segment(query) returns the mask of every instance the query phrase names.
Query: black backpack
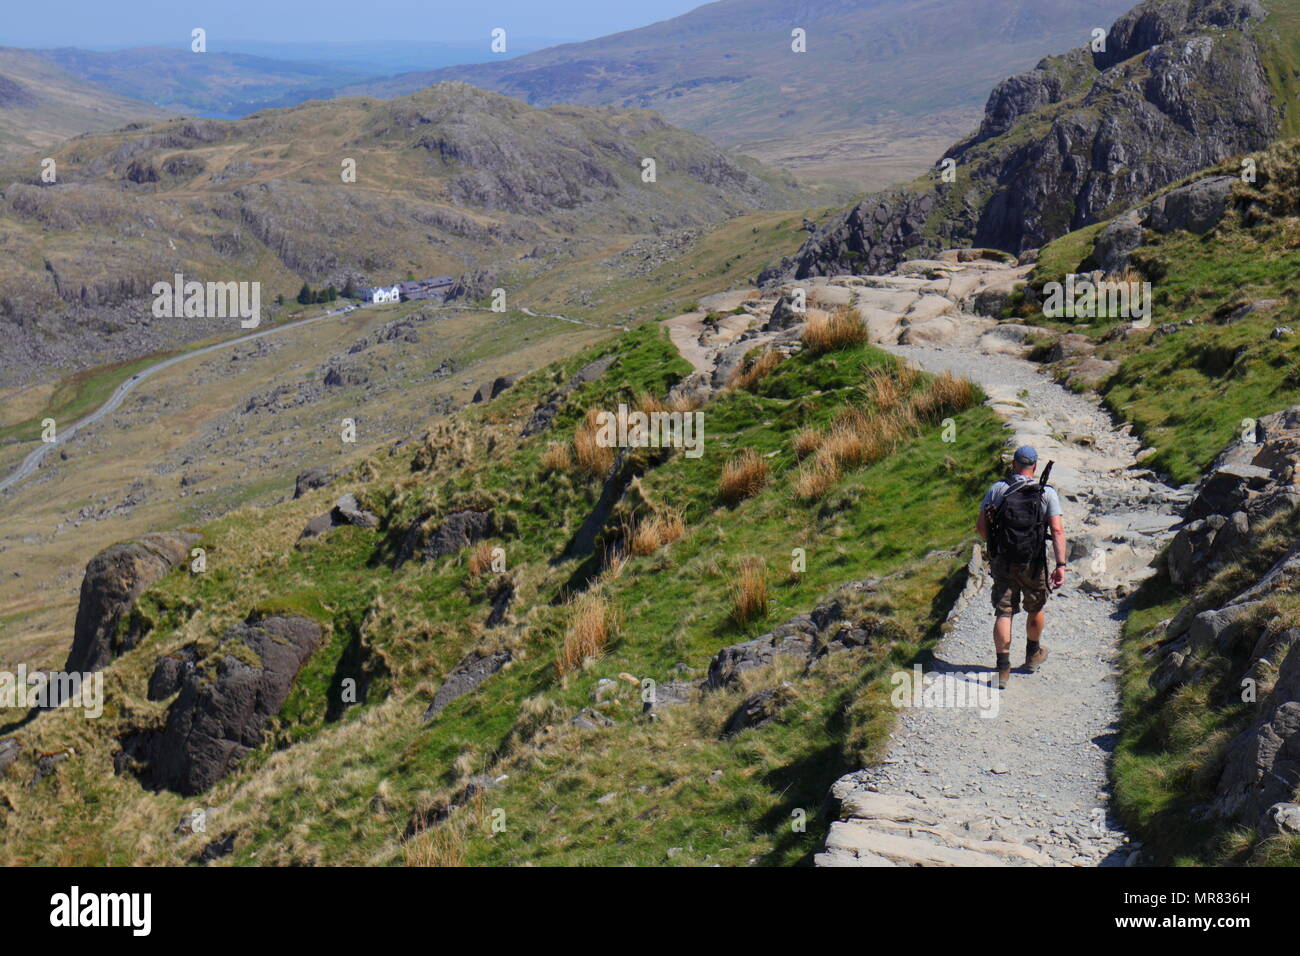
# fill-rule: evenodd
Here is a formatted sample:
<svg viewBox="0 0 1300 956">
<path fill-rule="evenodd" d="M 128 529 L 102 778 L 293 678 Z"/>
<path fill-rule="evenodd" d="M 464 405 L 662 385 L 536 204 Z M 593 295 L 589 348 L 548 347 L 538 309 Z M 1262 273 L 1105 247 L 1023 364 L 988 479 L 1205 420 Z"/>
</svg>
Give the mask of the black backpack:
<svg viewBox="0 0 1300 956">
<path fill-rule="evenodd" d="M 1052 463 L 1049 462 L 1041 481 L 1026 481 L 1016 482 L 1009 476 L 1007 480 L 1010 487 L 992 515 L 990 523 L 989 542 L 991 554 L 1011 565 L 1028 566 L 1046 565 L 1046 543 L 1048 535 L 1047 509 L 1044 492 Z"/>
</svg>

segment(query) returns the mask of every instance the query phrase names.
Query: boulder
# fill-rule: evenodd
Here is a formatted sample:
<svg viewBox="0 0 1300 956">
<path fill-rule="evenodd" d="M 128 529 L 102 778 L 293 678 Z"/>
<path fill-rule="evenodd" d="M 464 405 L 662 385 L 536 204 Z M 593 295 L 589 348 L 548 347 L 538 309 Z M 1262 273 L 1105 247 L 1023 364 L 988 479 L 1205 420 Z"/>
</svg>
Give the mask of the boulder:
<svg viewBox="0 0 1300 956">
<path fill-rule="evenodd" d="M 1293 802 L 1300 780 L 1300 631 L 1293 630 L 1286 636 L 1292 641 L 1290 650 L 1281 665 L 1276 683 L 1267 698 L 1261 702 L 1260 715 L 1252 725 L 1232 740 L 1227 747 L 1224 764 L 1209 811 L 1212 816 L 1235 819 L 1253 824 L 1273 805 Z"/>
<path fill-rule="evenodd" d="M 201 540 L 198 534 L 175 532 L 148 534 L 136 539 L 111 546 L 98 554 L 87 564 L 81 587 L 72 645 L 63 670 L 70 672 L 85 672 L 98 670 L 133 647 L 139 636 L 127 630 L 119 634 L 119 624 L 142 592 L 171 570 L 188 559 L 190 548 Z"/>
<path fill-rule="evenodd" d="M 1121 273 L 1128 267 L 1130 254 L 1143 243 L 1144 234 L 1139 213 L 1134 211 L 1118 217 L 1101 230 L 1094 244 L 1093 258 L 1104 272 L 1110 275 L 1116 275 Z"/>
<path fill-rule="evenodd" d="M 1090 357 L 1096 351 L 1096 346 L 1090 338 L 1084 335 L 1076 333 L 1068 333 L 1058 337 L 1048 351 L 1047 356 L 1047 362 L 1059 362 L 1071 359 L 1078 359 Z"/>
<path fill-rule="evenodd" d="M 1215 227 L 1223 217 L 1229 196 L 1236 179 L 1230 176 L 1216 176 L 1199 180 L 1172 190 L 1150 203 L 1145 220 L 1147 226 L 1157 232 L 1185 231 L 1200 235 Z"/>
<path fill-rule="evenodd" d="M 179 691 L 183 685 L 186 678 L 194 671 L 199 657 L 196 644 L 190 644 L 175 652 L 160 657 L 156 663 L 147 687 L 147 700 L 158 701 L 166 699 Z"/>
<path fill-rule="evenodd" d="M 787 684 L 778 689 L 769 689 L 760 691 L 746 698 L 730 716 L 721 735 L 723 739 L 731 738 L 745 729 L 761 727 L 771 722 L 790 697 Z"/>
<path fill-rule="evenodd" d="M 1186 513 L 1193 518 L 1204 518 L 1211 515 L 1223 516 L 1242 510 L 1255 493 L 1267 487 L 1272 480 L 1271 470 L 1253 465 L 1228 464 L 1214 471 L 1204 479 Z"/>
<path fill-rule="evenodd" d="M 398 561 L 409 559 L 416 554 L 417 548 L 416 542 L 423 536 L 423 542 L 417 546 L 421 560 L 432 560 L 454 554 L 485 538 L 492 536 L 497 529 L 493 511 L 465 509 L 448 514 L 433 531 L 424 536 L 422 531 L 423 523 L 417 521 L 408 532 Z"/>
<path fill-rule="evenodd" d="M 249 751 L 262 744 L 264 725 L 280 710 L 302 666 L 320 646 L 324 638 L 320 625 L 307 618 L 274 616 L 232 625 L 209 657 L 186 674 L 162 730 L 150 735 L 140 751 L 147 767 L 142 775 L 150 788 L 171 790 L 186 797 L 201 793 L 228 775 Z"/>
<path fill-rule="evenodd" d="M 374 528 L 378 526 L 379 520 L 375 514 L 361 508 L 354 494 L 348 493 L 338 499 L 330 513 L 331 520 L 337 525 L 347 524 L 364 528 Z"/>
<path fill-rule="evenodd" d="M 453 668 L 435 694 L 429 706 L 424 713 L 423 720 L 429 721 L 456 699 L 472 691 L 508 664 L 512 659 L 511 651 L 507 649 L 484 655 L 472 654 L 464 658 Z"/>
<path fill-rule="evenodd" d="M 518 375 L 497 376 L 493 381 L 483 384 L 476 392 L 471 403 L 480 403 L 492 400 L 515 383 L 519 379 Z"/>
<path fill-rule="evenodd" d="M 4 740 L 0 740 L 0 777 L 3 777 L 16 762 L 20 753 L 20 748 L 17 739 L 13 738 L 9 738 Z"/>
<path fill-rule="evenodd" d="M 331 475 L 323 468 L 311 468 L 299 474 L 295 481 L 294 499 L 300 498 L 308 491 L 328 485 L 332 479 Z"/>
<path fill-rule="evenodd" d="M 782 294 L 777 300 L 773 307 L 769 318 L 763 327 L 763 331 L 782 331 L 800 323 L 805 317 L 794 309 L 792 297 L 787 294 Z"/>
</svg>

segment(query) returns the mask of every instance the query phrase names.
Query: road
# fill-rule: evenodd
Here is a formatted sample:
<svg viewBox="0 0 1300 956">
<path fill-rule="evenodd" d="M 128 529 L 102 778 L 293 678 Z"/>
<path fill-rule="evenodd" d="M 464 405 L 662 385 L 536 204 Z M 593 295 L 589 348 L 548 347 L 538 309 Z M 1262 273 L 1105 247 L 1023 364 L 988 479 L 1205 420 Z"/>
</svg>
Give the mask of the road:
<svg viewBox="0 0 1300 956">
<path fill-rule="evenodd" d="M 98 421 L 118 408 L 133 389 L 149 378 L 176 364 L 266 336 L 283 332 L 344 314 L 351 310 L 337 309 L 313 317 L 243 335 L 162 360 L 121 383 L 104 403 L 91 413 L 71 424 L 57 428 L 55 441 L 41 443 L 26 456 L 13 472 L 0 481 L 0 495 L 37 471 L 46 454 L 69 439 L 80 429 Z M 602 325 L 558 314 L 537 313 L 523 307 L 520 312 L 533 317 L 544 317 L 597 328 L 614 328 L 626 330 L 622 325 Z M 481 307 L 443 306 L 447 308 L 484 311 Z"/>
<path fill-rule="evenodd" d="M 179 363 L 266 336 L 283 332 L 344 314 L 344 310 L 338 309 L 305 319 L 243 335 L 164 359 L 135 374 L 120 384 L 102 405 L 74 423 L 57 428 L 55 441 L 41 443 L 26 456 L 13 472 L 0 481 L 0 495 L 34 473 L 47 453 L 66 442 L 79 430 L 98 421 L 119 407 L 132 390 L 151 377 Z"/>
</svg>

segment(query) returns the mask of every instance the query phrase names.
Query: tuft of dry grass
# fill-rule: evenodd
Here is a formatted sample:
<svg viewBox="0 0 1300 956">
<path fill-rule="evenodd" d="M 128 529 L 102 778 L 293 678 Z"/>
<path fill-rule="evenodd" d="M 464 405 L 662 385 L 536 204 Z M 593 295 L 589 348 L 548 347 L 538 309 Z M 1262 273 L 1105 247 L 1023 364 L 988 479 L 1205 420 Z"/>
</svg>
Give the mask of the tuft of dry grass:
<svg viewBox="0 0 1300 956">
<path fill-rule="evenodd" d="M 769 349 L 764 351 L 751 362 L 742 365 L 735 370 L 728 384 L 730 388 L 750 389 L 761 380 L 771 373 L 783 360 L 782 354 L 774 350 Z"/>
<path fill-rule="evenodd" d="M 602 595 L 589 592 L 572 601 L 569 623 L 562 648 L 556 664 L 558 674 L 562 676 L 580 668 L 586 660 L 600 656 L 608 642 L 612 631 L 612 615 L 608 602 Z"/>
<path fill-rule="evenodd" d="M 599 409 L 589 409 L 576 430 L 573 443 L 578 467 L 583 473 L 591 477 L 602 478 L 608 473 L 613 464 L 615 456 L 614 449 L 597 441 L 597 437 L 600 430 L 598 419 Z"/>
<path fill-rule="evenodd" d="M 756 494 L 767 484 L 769 476 L 769 463 L 752 449 L 747 449 L 724 465 L 720 481 L 719 496 L 726 504 L 733 505 Z"/>
<path fill-rule="evenodd" d="M 657 412 L 665 412 L 669 410 L 669 406 L 659 399 L 643 391 L 637 395 L 633 405 L 636 410 L 642 412 L 648 416 Z"/>
<path fill-rule="evenodd" d="M 959 412 L 969 408 L 976 404 L 977 395 L 974 384 L 968 380 L 957 376 L 949 371 L 945 371 L 934 379 L 924 391 L 913 400 L 912 406 L 918 419 L 929 424 L 936 423 L 949 414 Z"/>
<path fill-rule="evenodd" d="M 685 532 L 685 524 L 679 512 L 674 510 L 655 514 L 639 523 L 627 533 L 628 550 L 634 555 L 645 556 L 653 553 L 665 545 L 680 538 Z"/>
<path fill-rule="evenodd" d="M 668 407 L 671 412 L 685 413 L 697 410 L 702 403 L 701 397 L 695 393 L 680 394 L 673 398 Z"/>
<path fill-rule="evenodd" d="M 487 541 L 481 541 L 472 551 L 468 560 L 468 568 L 471 578 L 477 578 L 491 570 L 495 547 Z"/>
<path fill-rule="evenodd" d="M 801 500 L 810 501 L 819 499 L 840 480 L 840 471 L 833 460 L 819 455 L 813 459 L 804 463 L 797 471 L 793 486 L 794 493 Z"/>
<path fill-rule="evenodd" d="M 559 442 L 552 442 L 547 447 L 541 459 L 542 468 L 547 472 L 560 473 L 568 472 L 573 466 L 573 457 L 569 443 Z"/>
<path fill-rule="evenodd" d="M 408 867 L 461 867 L 465 865 L 465 846 L 464 835 L 451 825 L 430 827 L 417 834 L 403 844 L 404 865 Z"/>
<path fill-rule="evenodd" d="M 765 563 L 761 557 L 752 556 L 742 559 L 737 575 L 732 584 L 732 619 L 742 626 L 766 616 L 768 609 L 768 599 Z"/>
<path fill-rule="evenodd" d="M 853 307 L 840 307 L 828 315 L 823 313 L 810 313 L 801 337 L 804 346 L 815 356 L 865 343 L 867 339 L 867 328 Z"/>
<path fill-rule="evenodd" d="M 821 431 L 812 427 L 805 427 L 798 432 L 792 442 L 792 447 L 797 459 L 801 460 L 816 452 L 822 443 L 823 435 Z"/>
</svg>

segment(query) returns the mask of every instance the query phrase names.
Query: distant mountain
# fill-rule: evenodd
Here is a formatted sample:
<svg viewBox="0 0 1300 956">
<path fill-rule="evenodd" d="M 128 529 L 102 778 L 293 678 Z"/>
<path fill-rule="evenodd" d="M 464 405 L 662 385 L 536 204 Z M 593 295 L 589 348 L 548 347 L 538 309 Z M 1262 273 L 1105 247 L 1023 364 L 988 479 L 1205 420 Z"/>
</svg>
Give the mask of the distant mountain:
<svg viewBox="0 0 1300 956">
<path fill-rule="evenodd" d="M 169 112 L 145 102 L 107 93 L 92 87 L 34 52 L 10 48 L 0 48 L 0 160 L 45 149 L 53 144 L 83 133 L 109 130 L 135 121 L 155 122 L 169 116 Z"/>
<path fill-rule="evenodd" d="M 118 95 L 147 101 L 176 112 L 235 118 L 263 108 L 290 106 L 310 99 L 331 97 L 338 87 L 363 79 L 367 75 L 345 66 L 314 62 L 290 61 L 238 53 L 208 52 L 199 54 L 186 49 L 153 46 L 114 51 L 93 51 L 71 48 L 31 51 L 87 83 Z"/>
<path fill-rule="evenodd" d="M 761 282 L 837 273 L 886 272 L 900 261 L 960 245 L 990 246 L 1016 253 L 1038 247 L 1069 232 L 1100 221 L 1187 175 L 1241 153 L 1263 148 L 1280 135 L 1293 134 L 1300 119 L 1290 107 L 1298 92 L 1296 51 L 1300 49 L 1300 0 L 1146 0 L 1118 19 L 1108 30 L 1104 52 L 1081 46 L 1000 83 L 990 94 L 980 129 L 948 150 L 954 181 L 930 173 L 903 189 L 867 197 L 812 235 L 798 252 L 764 271 Z"/>
<path fill-rule="evenodd" d="M 652 107 L 677 124 L 761 158 L 848 176 L 899 153 L 895 141 L 942 136 L 946 142 L 973 126 L 986 91 L 1006 74 L 1032 66 L 1045 52 L 1079 44 L 1129 6 L 1129 0 L 805 0 L 720 0 L 668 21 L 582 43 L 568 44 L 508 60 L 402 75 L 347 90 L 381 97 L 407 93 L 438 80 L 458 79 L 541 106 L 562 103 Z M 930 141 L 907 163 L 910 177 L 942 150 L 942 141 Z M 806 30 L 807 53 L 792 53 L 792 29 Z M 853 136 L 853 156 L 838 155 L 846 134 Z"/>
<path fill-rule="evenodd" d="M 304 280 L 317 288 L 399 280 L 411 276 L 457 274 L 546 250 L 550 254 L 617 237 L 649 235 L 709 224 L 749 210 L 796 203 L 791 183 L 748 162 L 738 162 L 698 135 L 674 128 L 650 111 L 584 107 L 536 108 L 462 84 L 442 84 L 396 100 L 342 99 L 267 111 L 235 122 L 190 118 L 71 141 L 57 152 L 58 184 L 41 184 L 34 169 L 0 170 L 0 236 L 17 253 L 0 260 L 0 333 L 6 340 L 4 372 L 131 355 L 219 330 L 200 321 L 152 322 L 146 297 L 153 284 L 178 272 L 203 281 L 261 280 L 265 305 L 278 293 L 291 298 Z M 645 158 L 656 161 L 655 182 L 642 181 Z M 355 183 L 342 180 L 344 160 L 355 160 Z"/>
</svg>

